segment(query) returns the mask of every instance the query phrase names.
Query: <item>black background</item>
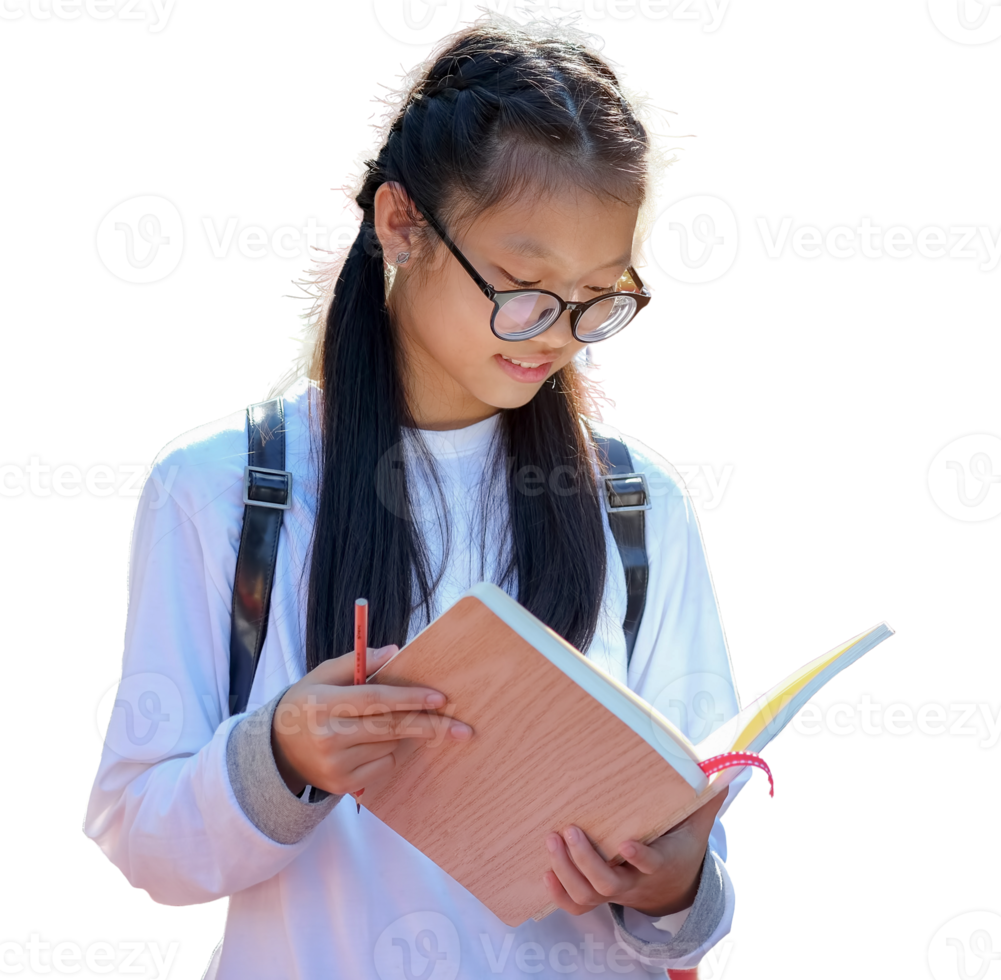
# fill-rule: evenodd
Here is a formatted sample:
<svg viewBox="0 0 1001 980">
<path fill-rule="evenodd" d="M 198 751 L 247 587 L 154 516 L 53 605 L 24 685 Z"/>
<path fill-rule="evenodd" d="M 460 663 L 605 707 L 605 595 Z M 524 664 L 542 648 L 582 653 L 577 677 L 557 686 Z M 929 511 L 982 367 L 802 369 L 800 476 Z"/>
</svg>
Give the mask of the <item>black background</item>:
<svg viewBox="0 0 1001 980">
<path fill-rule="evenodd" d="M 884 617 L 900 635 L 837 680 L 816 702 L 930 703 L 985 702 L 999 711 L 996 614 L 1001 521 L 964 525 L 937 510 L 925 479 L 933 455 L 954 437 L 998 430 L 996 361 L 990 353 L 999 274 L 967 259 L 799 259 L 788 242 L 782 259 L 768 259 L 755 222 L 856 226 L 865 215 L 879 226 L 1000 225 L 994 150 L 998 45 L 960 46 L 936 31 L 925 4 L 804 4 L 733 0 L 720 30 L 706 35 L 697 22 L 600 21 L 611 54 L 701 136 L 667 182 L 667 204 L 699 193 L 723 197 L 737 214 L 741 244 L 732 270 L 712 283 L 686 286 L 652 266 L 656 302 L 632 330 L 597 351 L 620 409 L 605 416 L 680 462 L 736 466 L 720 508 L 699 511 L 744 703 L 804 661 Z M 259 225 L 347 224 L 332 193 L 364 142 L 373 84 L 424 54 L 381 31 L 367 1 L 259 5 L 177 3 L 165 31 L 152 35 L 141 22 L 0 20 L 4 105 L 3 361 L 8 382 L 2 463 L 145 463 L 176 432 L 256 399 L 292 353 L 293 306 L 277 298 L 307 261 L 274 257 L 212 256 L 199 218 Z M 779 796 L 770 804 L 759 776 L 729 814 L 730 866 L 740 897 L 727 976 L 734 980 L 764 969 L 835 978 L 861 966 L 881 975 L 928 977 L 925 951 L 937 927 L 962 911 L 996 908 L 994 835 L 985 788 L 998 751 L 969 736 L 802 735 L 790 728 L 769 752 Z M 125 563 L 134 499 L 36 497 L 0 498 L 7 538 L 5 578 L 9 675 L 3 843 L 26 859 L 8 879 L 2 940 L 139 941 L 182 942 L 171 977 L 197 977 L 221 932 L 225 905 L 164 911 L 132 891 L 80 833 L 85 796 L 102 745 L 93 718 L 99 698 L 117 681 L 125 613 Z M 116 279 L 101 263 L 94 241 L 100 219 L 119 202 L 144 193 L 168 197 L 184 217 L 185 255 L 171 276 L 143 286 Z"/>
</svg>

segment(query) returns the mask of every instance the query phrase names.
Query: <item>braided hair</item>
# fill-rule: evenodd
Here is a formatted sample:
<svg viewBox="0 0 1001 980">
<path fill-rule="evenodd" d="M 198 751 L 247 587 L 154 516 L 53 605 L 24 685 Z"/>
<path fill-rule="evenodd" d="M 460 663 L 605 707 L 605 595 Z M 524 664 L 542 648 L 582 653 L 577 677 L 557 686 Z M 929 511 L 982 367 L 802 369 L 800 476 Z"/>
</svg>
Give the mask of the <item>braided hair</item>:
<svg viewBox="0 0 1001 980">
<path fill-rule="evenodd" d="M 496 23 L 477 24 L 451 37 L 404 96 L 375 159 L 368 160 L 356 202 L 362 214 L 360 229 L 337 278 L 318 349 L 323 392 L 318 470 L 320 482 L 309 572 L 306 630 L 307 669 L 352 648 L 354 598 L 365 595 L 379 613 L 369 626 L 372 646 L 406 642 L 412 613 L 421 606 L 428 619 L 436 580 L 411 513 L 407 468 L 400 465 L 403 426 L 415 427 L 402 384 L 401 349 L 386 301 L 385 265 L 374 227 L 374 195 L 385 181 L 399 182 L 420 205 L 451 227 L 523 191 L 542 194 L 573 186 L 638 206 L 645 195 L 648 140 L 608 65 L 582 43 L 561 32 L 542 33 Z M 501 410 L 499 433 L 505 464 L 510 546 L 500 585 L 517 575 L 518 601 L 578 649 L 587 650 L 596 628 L 607 569 L 601 510 L 582 422 L 588 402 L 586 381 L 571 361 L 521 407 Z M 517 492 L 513 480 L 528 467 L 569 475 L 556 492 L 548 479 L 532 494 Z M 431 251 L 439 243 L 424 228 L 422 233 Z"/>
</svg>

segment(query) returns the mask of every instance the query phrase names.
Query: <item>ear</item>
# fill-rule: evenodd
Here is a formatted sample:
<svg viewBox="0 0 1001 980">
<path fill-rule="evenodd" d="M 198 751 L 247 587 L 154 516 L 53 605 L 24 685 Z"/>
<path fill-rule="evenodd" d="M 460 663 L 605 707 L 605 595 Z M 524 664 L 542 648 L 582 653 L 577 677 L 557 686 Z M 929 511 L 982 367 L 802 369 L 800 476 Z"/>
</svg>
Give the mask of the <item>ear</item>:
<svg viewBox="0 0 1001 980">
<path fill-rule="evenodd" d="M 413 226 L 408 212 L 413 206 L 402 185 L 395 182 L 385 182 L 377 189 L 374 199 L 374 226 L 387 263 L 396 265 L 396 257 L 399 253 L 411 251 Z"/>
</svg>

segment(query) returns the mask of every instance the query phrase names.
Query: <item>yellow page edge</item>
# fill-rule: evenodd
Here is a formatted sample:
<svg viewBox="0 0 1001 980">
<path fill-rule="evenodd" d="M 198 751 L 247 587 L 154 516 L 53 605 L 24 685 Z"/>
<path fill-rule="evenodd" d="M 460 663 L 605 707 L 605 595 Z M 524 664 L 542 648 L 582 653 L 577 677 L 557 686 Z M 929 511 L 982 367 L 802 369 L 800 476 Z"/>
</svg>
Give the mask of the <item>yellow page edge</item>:
<svg viewBox="0 0 1001 980">
<path fill-rule="evenodd" d="M 733 741 L 730 751 L 745 751 L 760 752 L 788 723 L 810 698 L 836 675 L 895 632 L 887 623 L 882 622 L 818 658 L 786 678 L 756 701 L 757 709 L 741 727 Z"/>
</svg>

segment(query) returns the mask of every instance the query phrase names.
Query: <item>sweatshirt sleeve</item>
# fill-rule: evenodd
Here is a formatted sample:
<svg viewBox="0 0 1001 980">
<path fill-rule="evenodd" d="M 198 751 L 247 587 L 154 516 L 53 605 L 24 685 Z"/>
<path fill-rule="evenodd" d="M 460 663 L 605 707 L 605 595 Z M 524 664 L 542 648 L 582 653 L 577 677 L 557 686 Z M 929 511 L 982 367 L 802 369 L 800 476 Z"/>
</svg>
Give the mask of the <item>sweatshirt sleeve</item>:
<svg viewBox="0 0 1001 980">
<path fill-rule="evenodd" d="M 196 904 L 226 896 L 274 876 L 309 843 L 309 832 L 277 840 L 248 817 L 234 791 L 227 752 L 230 733 L 247 714 L 228 717 L 229 649 L 232 578 L 244 510 L 239 485 L 245 459 L 230 451 L 222 455 L 234 461 L 221 467 L 180 451 L 157 463 L 140 496 L 132 540 L 129 571 L 129 595 L 122 674 L 83 828 L 133 886 L 145 889 L 155 901 L 170 905 Z M 295 799 L 295 807 L 329 810 L 337 798 L 310 803 Z M 223 448 L 231 451 L 245 435 L 236 431 Z M 251 772 L 251 766 L 237 759 L 234 771 Z M 307 830 L 317 821 L 301 818 L 298 824 Z"/>
<path fill-rule="evenodd" d="M 305 837 L 341 799 L 341 795 L 331 794 L 316 787 L 306 787 L 299 795 L 293 794 L 278 771 L 271 742 L 273 716 L 287 686 L 267 703 L 245 717 L 232 728 L 227 743 L 227 766 L 230 782 L 242 809 L 259 830 L 280 843 L 293 844 Z"/>
<path fill-rule="evenodd" d="M 669 463 L 638 441 L 627 439 L 635 468 L 647 475 L 651 507 L 645 514 L 645 532 L 650 569 L 646 603 L 628 673 L 628 686 L 670 719 L 695 744 L 738 713 L 739 705 L 729 655 L 695 509 L 679 475 Z M 659 919 L 611 904 L 618 939 L 647 966 L 674 969 L 692 969 L 730 930 L 735 904 L 733 887 L 726 869 L 727 846 L 722 817 L 752 772 L 747 768 L 730 783 L 725 802 L 718 813 L 710 835 L 694 904 L 687 911 Z M 620 569 L 609 573 L 623 575 Z"/>
<path fill-rule="evenodd" d="M 694 904 L 685 912 L 657 919 L 616 904 L 610 904 L 617 937 L 645 965 L 674 970 L 695 968 L 706 952 L 729 933 L 733 914 L 732 885 L 723 862 L 710 846 L 703 861 L 698 892 Z"/>
</svg>

